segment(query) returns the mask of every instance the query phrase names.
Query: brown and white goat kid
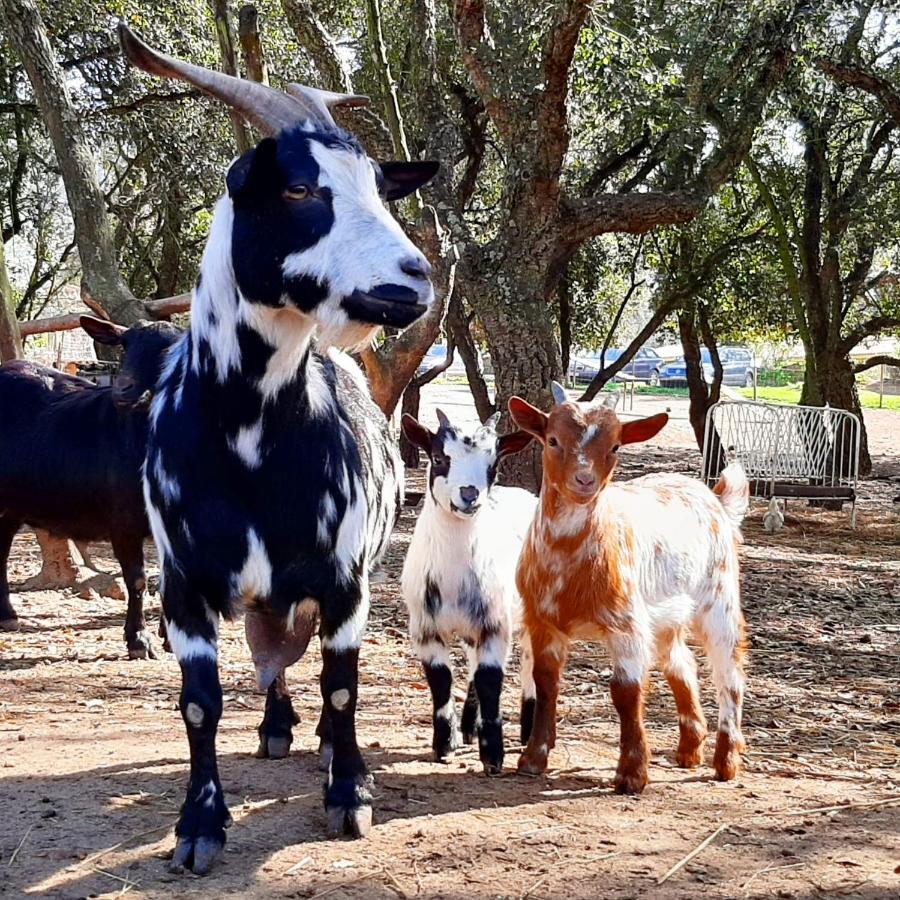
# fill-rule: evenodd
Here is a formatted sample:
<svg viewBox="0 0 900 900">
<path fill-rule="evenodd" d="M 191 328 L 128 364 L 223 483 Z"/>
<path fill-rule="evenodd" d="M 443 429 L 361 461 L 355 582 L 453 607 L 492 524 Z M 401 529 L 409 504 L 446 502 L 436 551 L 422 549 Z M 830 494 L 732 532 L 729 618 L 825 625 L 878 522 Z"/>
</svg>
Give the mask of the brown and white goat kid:
<svg viewBox="0 0 900 900">
<path fill-rule="evenodd" d="M 539 507 L 525 543 L 516 574 L 523 602 L 524 622 L 532 644 L 537 701 L 533 731 L 517 767 L 525 774 L 542 774 L 555 741 L 556 709 L 559 681 L 570 639 L 598 638 L 605 643 L 612 659 L 611 696 L 621 724 L 620 755 L 614 786 L 617 793 L 640 793 L 647 783 L 648 749 L 643 723 L 643 690 L 654 657 L 674 693 L 680 729 L 677 765 L 690 769 L 700 763 L 707 727 L 700 703 L 695 659 L 684 641 L 689 628 L 704 643 L 718 692 L 719 716 L 714 765 L 717 779 L 730 780 L 738 773 L 742 749 L 741 714 L 743 691 L 744 619 L 740 608 L 738 546 L 741 539 L 739 526 L 748 506 L 748 483 L 740 466 L 730 465 L 712 491 L 699 481 L 675 474 L 653 474 L 623 484 L 609 484 L 621 445 L 650 440 L 669 420 L 666 414 L 622 423 L 608 407 L 567 402 L 560 386 L 554 385 L 555 406 L 548 415 L 515 396 L 508 403 L 514 423 L 542 441 L 544 476 Z"/>
</svg>

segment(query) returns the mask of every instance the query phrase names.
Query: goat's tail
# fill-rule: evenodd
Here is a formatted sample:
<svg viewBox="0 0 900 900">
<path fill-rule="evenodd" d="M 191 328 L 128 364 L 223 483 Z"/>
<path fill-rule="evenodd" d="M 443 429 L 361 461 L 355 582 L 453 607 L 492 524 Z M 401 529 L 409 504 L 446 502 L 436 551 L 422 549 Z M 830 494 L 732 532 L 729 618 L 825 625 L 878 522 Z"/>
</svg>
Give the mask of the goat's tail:
<svg viewBox="0 0 900 900">
<path fill-rule="evenodd" d="M 739 462 L 731 462 L 722 472 L 718 481 L 712 489 L 719 499 L 726 513 L 736 528 L 739 528 L 749 506 L 749 484 L 745 473 Z"/>
</svg>

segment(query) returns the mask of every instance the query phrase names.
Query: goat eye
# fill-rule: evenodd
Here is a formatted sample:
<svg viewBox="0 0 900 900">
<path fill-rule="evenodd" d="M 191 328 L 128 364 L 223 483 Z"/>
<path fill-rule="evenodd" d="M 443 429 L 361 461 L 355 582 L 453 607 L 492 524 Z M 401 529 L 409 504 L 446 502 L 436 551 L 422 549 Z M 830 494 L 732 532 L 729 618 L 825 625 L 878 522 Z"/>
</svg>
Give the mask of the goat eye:
<svg viewBox="0 0 900 900">
<path fill-rule="evenodd" d="M 554 448 L 558 446 L 558 442 L 556 438 L 552 436 L 548 438 L 548 444 L 550 447 L 554 447 Z"/>
<path fill-rule="evenodd" d="M 302 184 L 295 184 L 297 185 L 292 185 L 285 189 L 284 194 L 285 198 L 292 200 L 305 200 L 310 196 L 311 192 L 309 186 Z"/>
<path fill-rule="evenodd" d="M 615 444 L 612 448 L 612 452 L 617 454 L 619 450 L 621 445 L 619 444 Z"/>
</svg>

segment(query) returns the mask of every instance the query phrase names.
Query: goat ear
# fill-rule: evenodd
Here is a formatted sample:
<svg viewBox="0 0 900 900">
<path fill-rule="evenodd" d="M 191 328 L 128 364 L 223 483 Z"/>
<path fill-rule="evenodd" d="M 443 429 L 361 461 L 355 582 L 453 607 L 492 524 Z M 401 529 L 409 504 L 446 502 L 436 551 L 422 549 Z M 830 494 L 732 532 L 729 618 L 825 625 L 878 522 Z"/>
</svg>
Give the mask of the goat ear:
<svg viewBox="0 0 900 900">
<path fill-rule="evenodd" d="M 495 431 L 502 415 L 499 410 L 490 416 L 482 425 L 483 428 Z"/>
<path fill-rule="evenodd" d="M 622 423 L 621 429 L 621 443 L 626 444 L 642 442 L 654 437 L 668 422 L 668 414 L 661 413 L 650 417 Z"/>
<path fill-rule="evenodd" d="M 128 329 L 110 321 L 87 315 L 80 315 L 79 322 L 84 331 L 95 341 L 107 345 L 117 345 L 121 343 L 121 337 Z"/>
<path fill-rule="evenodd" d="M 514 396 L 509 399 L 508 406 L 511 417 L 517 426 L 542 441 L 545 435 L 548 416 L 518 396 Z"/>
<path fill-rule="evenodd" d="M 257 146 L 249 150 L 233 162 L 226 175 L 226 184 L 228 193 L 232 200 L 239 200 L 253 191 L 260 191 L 266 188 L 273 190 L 277 187 L 278 174 L 277 159 L 277 142 L 272 138 L 263 138 Z"/>
<path fill-rule="evenodd" d="M 500 458 L 520 452 L 528 447 L 534 438 L 534 435 L 524 430 L 520 430 L 500 436 L 498 440 L 497 450 Z"/>
<path fill-rule="evenodd" d="M 400 199 L 414 192 L 426 184 L 437 174 L 440 164 L 436 161 L 423 161 L 405 162 L 394 161 L 381 163 L 380 167 L 384 178 L 384 197 L 389 201 Z"/>
<path fill-rule="evenodd" d="M 401 427 L 404 434 L 409 441 L 430 456 L 432 445 L 432 440 L 434 436 L 430 430 L 418 422 L 414 417 L 409 414 L 404 414 L 401 421 Z"/>
</svg>

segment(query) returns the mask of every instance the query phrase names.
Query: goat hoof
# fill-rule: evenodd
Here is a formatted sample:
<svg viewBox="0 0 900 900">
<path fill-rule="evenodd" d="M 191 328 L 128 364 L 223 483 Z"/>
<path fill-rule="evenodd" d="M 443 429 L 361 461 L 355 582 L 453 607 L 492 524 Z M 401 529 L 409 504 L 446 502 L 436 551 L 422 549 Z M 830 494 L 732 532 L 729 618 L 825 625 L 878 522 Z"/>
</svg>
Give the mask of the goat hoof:
<svg viewBox="0 0 900 900">
<path fill-rule="evenodd" d="M 520 774 L 534 777 L 542 775 L 546 771 L 547 765 L 546 759 L 535 759 L 524 754 L 518 760 L 517 771 Z"/>
<path fill-rule="evenodd" d="M 262 736 L 257 750 L 255 755 L 257 758 L 280 759 L 287 758 L 290 752 L 291 738 L 287 736 L 272 736 L 270 737 Z"/>
<path fill-rule="evenodd" d="M 625 774 L 617 773 L 614 782 L 614 791 L 616 794 L 629 795 L 637 795 L 642 793 L 648 781 L 646 773 L 640 772 L 634 772 Z"/>
<path fill-rule="evenodd" d="M 326 772 L 330 770 L 331 763 L 333 755 L 333 745 L 329 742 L 322 741 L 320 744 L 318 754 L 319 752 L 318 769 L 321 771 Z"/>
<path fill-rule="evenodd" d="M 503 774 L 502 763 L 498 764 L 484 762 L 483 765 L 484 774 L 489 777 L 497 777 Z"/>
<path fill-rule="evenodd" d="M 18 618 L 0 619 L 0 631 L 12 632 L 16 632 L 20 630 L 20 623 Z"/>
<path fill-rule="evenodd" d="M 327 832 L 330 837 L 350 836 L 356 838 L 365 838 L 371 830 L 373 819 L 372 806 L 364 805 L 350 809 L 342 807 L 330 807 L 326 809 L 328 821 Z"/>
<path fill-rule="evenodd" d="M 148 636 L 142 633 L 137 636 L 128 642 L 128 657 L 132 660 L 142 660 L 147 659 L 154 660 L 157 658 L 151 642 Z"/>
<path fill-rule="evenodd" d="M 175 849 L 172 860 L 169 866 L 169 871 L 178 874 L 182 873 L 187 869 L 198 875 L 204 875 L 208 873 L 212 865 L 221 852 L 224 846 L 224 841 L 211 837 L 179 837 Z"/>
<path fill-rule="evenodd" d="M 734 740 L 725 732 L 718 732 L 713 763 L 716 779 L 720 781 L 729 781 L 735 778 L 741 769 L 741 752 L 745 746 L 743 740 Z"/>
<path fill-rule="evenodd" d="M 696 768 L 702 762 L 703 754 L 702 746 L 687 750 L 679 749 L 676 753 L 676 763 L 679 768 L 688 769 Z"/>
</svg>

